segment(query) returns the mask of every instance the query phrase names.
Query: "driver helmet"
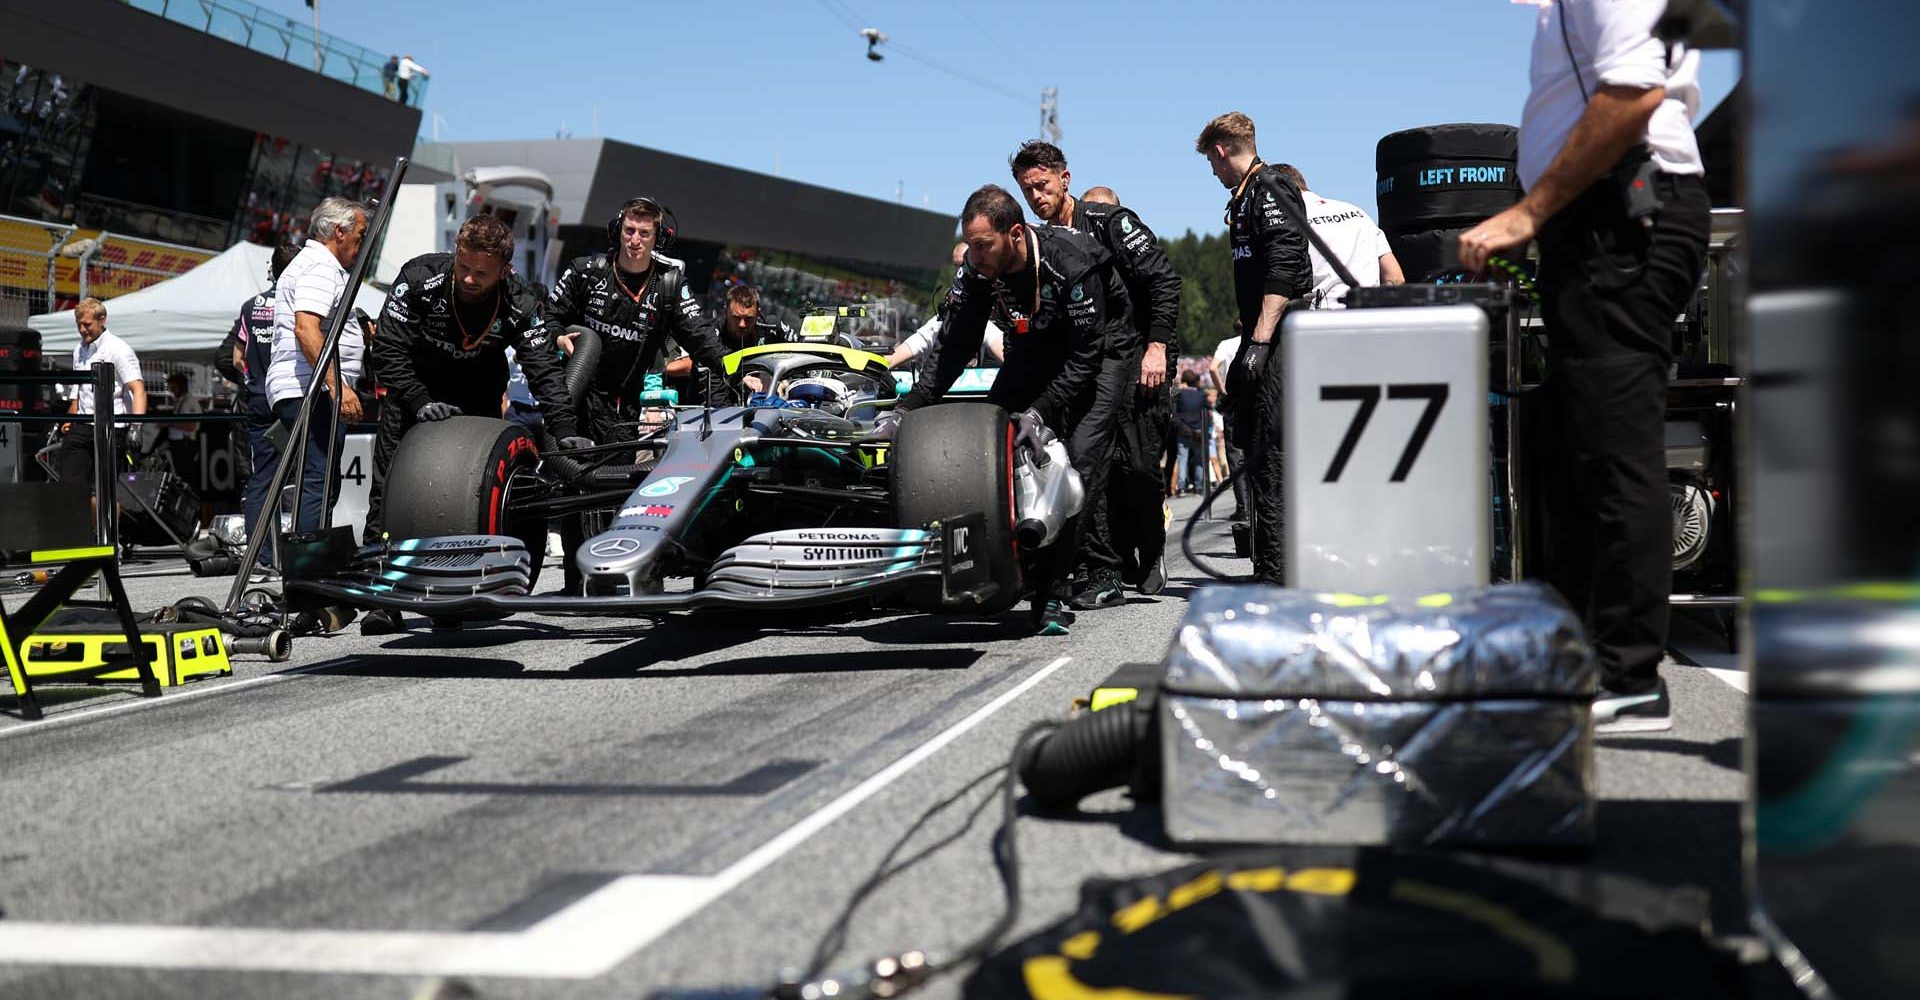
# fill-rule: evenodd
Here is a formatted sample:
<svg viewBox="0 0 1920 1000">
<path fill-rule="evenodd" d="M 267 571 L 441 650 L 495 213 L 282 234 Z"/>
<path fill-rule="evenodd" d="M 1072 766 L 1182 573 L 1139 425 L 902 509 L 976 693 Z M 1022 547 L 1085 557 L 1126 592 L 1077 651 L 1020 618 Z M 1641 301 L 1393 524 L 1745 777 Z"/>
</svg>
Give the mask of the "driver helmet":
<svg viewBox="0 0 1920 1000">
<path fill-rule="evenodd" d="M 789 401 L 836 411 L 842 411 L 851 396 L 850 388 L 840 379 L 821 376 L 798 378 L 789 383 L 784 394 Z"/>
</svg>

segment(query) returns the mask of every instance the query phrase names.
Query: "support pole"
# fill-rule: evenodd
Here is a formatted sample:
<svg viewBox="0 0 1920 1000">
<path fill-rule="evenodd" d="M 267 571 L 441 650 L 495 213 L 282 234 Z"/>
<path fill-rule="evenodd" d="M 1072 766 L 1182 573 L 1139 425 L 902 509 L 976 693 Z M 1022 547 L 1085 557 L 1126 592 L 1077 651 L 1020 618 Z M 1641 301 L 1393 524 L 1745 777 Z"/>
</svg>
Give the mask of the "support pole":
<svg viewBox="0 0 1920 1000">
<path fill-rule="evenodd" d="M 340 338 L 351 317 L 351 307 L 360 286 L 378 255 L 395 199 L 410 161 L 407 157 L 398 157 L 378 208 L 369 224 L 359 255 L 334 310 L 321 353 L 312 366 L 314 383 L 309 385 L 269 485 L 261 515 L 250 536 L 224 610 L 237 611 L 264 539 L 277 522 L 281 491 L 295 462 L 303 466 L 310 430 L 311 413 L 318 397 L 327 394 L 314 391 L 337 357 Z M 295 490 L 295 527 L 298 531 L 299 489 Z M 336 424 L 338 419 L 337 398 L 333 401 Z M 349 389 L 342 377 L 342 390 Z M 329 470 L 323 470 L 323 476 L 331 476 Z"/>
</svg>

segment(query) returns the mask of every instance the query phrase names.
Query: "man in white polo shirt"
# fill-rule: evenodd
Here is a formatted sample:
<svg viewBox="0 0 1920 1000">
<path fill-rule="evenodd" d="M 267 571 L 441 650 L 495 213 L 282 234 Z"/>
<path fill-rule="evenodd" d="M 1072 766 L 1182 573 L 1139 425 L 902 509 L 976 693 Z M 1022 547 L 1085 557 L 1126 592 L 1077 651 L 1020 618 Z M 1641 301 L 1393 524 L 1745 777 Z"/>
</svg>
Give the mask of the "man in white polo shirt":
<svg viewBox="0 0 1920 1000">
<path fill-rule="evenodd" d="M 1404 284 L 1404 276 L 1383 232 L 1369 215 L 1357 205 L 1323 197 L 1309 189 L 1301 172 L 1291 164 L 1277 164 L 1274 169 L 1293 180 L 1300 191 L 1311 228 L 1339 258 L 1356 280 L 1368 287 L 1383 284 Z M 1316 308 L 1345 308 L 1343 300 L 1349 289 L 1317 247 L 1309 245 L 1315 287 L 1310 296 Z"/>
<path fill-rule="evenodd" d="M 362 404 L 352 387 L 361 372 L 365 346 L 359 323 L 348 322 L 342 331 L 335 365 L 317 382 L 312 368 L 325 344 L 326 319 L 333 311 L 347 283 L 346 267 L 355 260 L 368 227 L 365 207 L 344 198 L 331 197 L 320 202 L 310 217 L 307 241 L 275 285 L 275 318 L 272 359 L 265 382 L 274 416 L 290 433 L 303 399 L 311 389 L 338 396 L 342 426 L 334 426 L 331 398 L 318 399 L 309 418 L 311 431 L 300 475 L 300 521 L 295 530 L 312 532 L 328 522 L 320 503 L 323 483 L 338 472 L 327 467 L 328 441 L 333 439 L 337 456 L 345 425 L 360 422 L 363 416 Z"/>
<path fill-rule="evenodd" d="M 96 363 L 112 364 L 117 385 L 112 400 L 114 414 L 145 414 L 147 409 L 147 398 L 139 360 L 129 344 L 107 330 L 107 310 L 98 298 L 85 298 L 75 307 L 75 323 L 81 339 L 72 356 L 72 368 L 77 372 L 89 372 Z M 96 464 L 93 423 L 77 421 L 66 425 L 53 459 L 60 482 L 93 483 Z M 90 415 L 95 412 L 92 384 L 68 386 L 68 414 Z M 116 469 L 126 466 L 125 433 L 117 427 L 112 433 Z"/>
<path fill-rule="evenodd" d="M 1553 435 L 1544 510 L 1548 578 L 1584 618 L 1602 677 L 1592 716 L 1599 733 L 1659 731 L 1671 728 L 1670 699 L 1657 670 L 1668 636 L 1672 528 L 1664 455 L 1664 412 L 1673 321 L 1697 289 L 1705 260 L 1711 213 L 1691 117 L 1699 109 L 1698 54 L 1654 37 L 1667 0 L 1561 0 L 1540 6 L 1531 59 L 1531 90 L 1522 114 L 1517 169 L 1526 194 L 1518 204 L 1460 235 L 1462 266 L 1477 271 L 1491 254 L 1518 253 L 1538 235 L 1542 316 L 1551 345 L 1544 402 Z"/>
</svg>

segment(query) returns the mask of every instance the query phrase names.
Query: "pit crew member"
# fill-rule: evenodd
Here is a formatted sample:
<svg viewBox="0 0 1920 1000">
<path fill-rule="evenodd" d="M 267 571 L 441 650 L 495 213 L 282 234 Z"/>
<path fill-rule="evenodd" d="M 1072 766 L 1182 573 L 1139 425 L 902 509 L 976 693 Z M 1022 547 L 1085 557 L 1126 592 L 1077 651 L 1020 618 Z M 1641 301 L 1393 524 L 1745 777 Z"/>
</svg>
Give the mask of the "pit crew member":
<svg viewBox="0 0 1920 1000">
<path fill-rule="evenodd" d="M 1106 362 L 1109 345 L 1134 338 L 1129 302 L 1108 253 L 1092 238 L 1069 228 L 1027 225 L 1019 204 L 1004 188 L 988 184 L 970 195 L 961 215 L 962 234 L 969 247 L 967 264 L 957 272 L 950 293 L 949 312 L 932 369 L 879 423 L 880 434 L 891 433 L 892 422 L 940 399 L 979 350 L 990 317 L 1006 330 L 1006 360 L 986 398 L 1013 414 L 1019 441 L 1038 449 L 1056 437 L 1063 440 L 1089 495 L 1104 489 L 1117 415 L 1113 403 L 1120 393 L 1100 380 L 1124 380 L 1126 372 Z M 1032 622 L 1043 634 L 1064 634 L 1074 617 L 1066 605 L 1085 509 L 1042 557 L 1033 595 Z"/>
<path fill-rule="evenodd" d="M 1132 303 L 1135 336 L 1108 345 L 1108 363 L 1127 369 L 1121 381 L 1136 383 L 1113 404 L 1119 416 L 1114 461 L 1106 491 L 1088 496 L 1089 515 L 1084 540 L 1084 562 L 1073 598 L 1076 609 L 1105 608 L 1123 603 L 1122 576 L 1144 591 L 1158 591 L 1165 581 L 1160 559 L 1165 546 L 1164 492 L 1158 464 L 1169 421 L 1168 354 L 1179 319 L 1181 280 L 1149 228 L 1134 212 L 1116 204 L 1075 199 L 1070 193 L 1071 173 L 1063 152 L 1050 143 L 1034 139 L 1023 144 L 1009 160 L 1014 179 L 1035 215 L 1052 225 L 1069 226 L 1093 237 L 1110 255 Z"/>
<path fill-rule="evenodd" d="M 1234 402 L 1235 438 L 1247 456 L 1253 541 L 1254 577 L 1263 582 L 1284 585 L 1283 521 L 1285 513 L 1280 425 L 1283 400 L 1276 341 L 1287 304 L 1312 292 L 1313 284 L 1304 208 L 1298 189 L 1276 170 L 1268 169 L 1257 153 L 1254 121 L 1242 112 L 1229 112 L 1209 121 L 1196 141 L 1196 150 L 1206 157 L 1216 179 L 1233 193 L 1226 208 L 1238 315 L 1246 335 L 1229 371 L 1227 389 Z"/>
</svg>

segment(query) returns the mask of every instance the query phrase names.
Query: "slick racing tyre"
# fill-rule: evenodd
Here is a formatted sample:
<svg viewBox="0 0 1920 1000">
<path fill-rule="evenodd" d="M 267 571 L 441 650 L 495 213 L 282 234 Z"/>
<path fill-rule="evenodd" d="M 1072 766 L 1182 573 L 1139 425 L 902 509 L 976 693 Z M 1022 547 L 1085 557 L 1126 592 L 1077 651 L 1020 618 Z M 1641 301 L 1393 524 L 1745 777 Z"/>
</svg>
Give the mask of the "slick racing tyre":
<svg viewBox="0 0 1920 1000">
<path fill-rule="evenodd" d="M 442 421 L 418 423 L 407 432 L 397 450 L 386 480 L 386 520 L 389 537 L 394 540 L 456 535 L 487 534 L 514 536 L 525 542 L 530 558 L 529 587 L 537 580 L 546 550 L 547 525 L 544 518 L 514 517 L 509 510 L 514 474 L 532 469 L 538 462 L 538 448 L 524 428 L 500 419 L 458 415 Z"/>
<path fill-rule="evenodd" d="M 943 605 L 938 585 L 912 595 L 915 605 L 925 610 L 993 615 L 1014 605 L 1021 596 L 1021 575 L 1014 537 L 1012 425 L 1000 407 L 978 402 L 952 402 L 927 407 L 904 416 L 888 459 L 896 524 L 910 529 L 933 521 L 977 512 L 986 515 L 982 538 L 972 548 L 979 557 L 991 559 L 990 578 L 998 587 L 989 599 L 969 605 Z"/>
</svg>

